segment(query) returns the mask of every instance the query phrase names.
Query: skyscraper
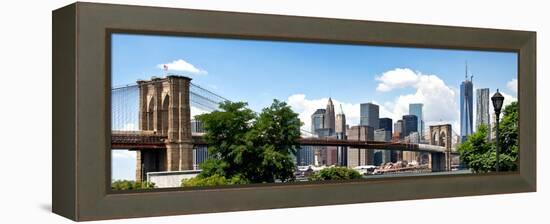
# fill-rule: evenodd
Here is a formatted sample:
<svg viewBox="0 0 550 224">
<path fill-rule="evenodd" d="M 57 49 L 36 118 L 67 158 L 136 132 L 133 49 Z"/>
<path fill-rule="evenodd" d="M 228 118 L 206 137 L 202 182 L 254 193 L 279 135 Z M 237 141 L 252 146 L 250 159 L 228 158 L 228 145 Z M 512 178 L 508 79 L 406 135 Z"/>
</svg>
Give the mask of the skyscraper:
<svg viewBox="0 0 550 224">
<path fill-rule="evenodd" d="M 403 120 L 398 120 L 394 125 L 394 131 L 393 138 L 396 140 L 402 139 L 404 137 L 403 134 Z"/>
<path fill-rule="evenodd" d="M 385 129 L 383 130 L 388 131 L 390 132 L 390 136 L 393 131 L 393 126 L 392 119 L 390 118 L 380 118 L 379 121 L 379 128 L 381 129 Z"/>
<path fill-rule="evenodd" d="M 402 119 L 403 121 L 403 127 L 402 136 L 406 137 L 410 135 L 409 134 L 413 132 L 417 132 L 418 128 L 418 119 L 416 115 L 403 115 Z"/>
<path fill-rule="evenodd" d="M 351 168 L 358 166 L 365 165 L 373 165 L 373 158 L 374 150 L 368 149 L 348 148 L 348 157 L 347 166 Z M 374 128 L 364 125 L 360 125 L 358 126 L 353 126 L 348 130 L 347 134 L 348 139 L 353 140 L 366 141 L 374 139 Z"/>
<path fill-rule="evenodd" d="M 316 130 L 325 128 L 325 116 L 326 110 L 324 109 L 317 109 L 311 116 L 311 131 L 312 133 L 316 133 Z"/>
<path fill-rule="evenodd" d="M 360 125 L 364 125 L 377 129 L 379 128 L 379 106 L 375 104 L 371 103 L 362 103 L 364 104 L 360 104 Z"/>
<path fill-rule="evenodd" d="M 324 129 L 320 130 L 317 130 L 317 134 L 321 137 L 325 137 L 336 138 L 335 133 L 335 111 L 333 103 L 331 98 L 329 97 L 325 111 L 324 122 Z M 333 146 L 326 146 L 320 151 L 321 159 L 321 165 L 333 165 L 337 163 L 337 147 Z"/>
<path fill-rule="evenodd" d="M 319 163 L 323 161 L 322 157 L 326 157 L 326 151 L 324 146 L 300 146 L 302 147 L 298 150 L 299 152 L 297 160 L 299 164 L 308 165 L 320 165 Z M 325 123 L 326 109 L 317 109 L 311 116 L 311 132 L 319 137 L 319 133 L 325 137 L 327 129 L 325 129 Z"/>
<path fill-rule="evenodd" d="M 419 152 L 409 151 L 403 151 L 402 154 L 402 159 L 406 161 L 411 162 L 415 161 L 419 162 L 419 157 L 420 153 Z M 404 142 L 411 143 L 419 143 L 420 141 L 420 136 L 418 132 L 411 132 L 404 138 Z"/>
<path fill-rule="evenodd" d="M 463 143 L 468 135 L 472 134 L 473 130 L 472 128 L 473 124 L 473 76 L 470 77 L 470 80 L 468 80 L 468 68 L 466 65 L 466 71 L 465 80 L 461 83 L 460 90 L 460 122 L 461 130 L 460 134 L 461 136 L 461 140 Z"/>
<path fill-rule="evenodd" d="M 335 115 L 334 106 L 331 98 L 330 97 L 327 103 L 326 109 L 317 109 L 311 116 L 311 132 L 315 134 L 319 137 L 329 137 L 336 138 L 335 133 Z M 315 165 L 331 165 L 337 163 L 337 147 L 333 146 L 314 146 L 315 161 Z M 301 158 L 297 158 L 298 161 Z"/>
<path fill-rule="evenodd" d="M 393 135 L 392 137 L 393 127 L 393 122 L 391 118 L 380 118 L 379 121 L 379 129 L 374 131 L 374 140 L 378 141 L 382 141 L 391 142 Z M 382 155 L 379 161 L 375 155 L 375 165 L 385 164 L 386 163 L 391 161 L 391 157 L 392 153 L 396 153 L 392 151 L 394 150 L 379 150 L 378 152 Z M 376 151 L 375 154 L 377 153 Z"/>
<path fill-rule="evenodd" d="M 489 129 L 490 131 L 490 112 L 489 93 L 489 89 L 487 88 L 476 89 L 476 127 L 477 127 L 481 124 L 485 124 Z"/>
<path fill-rule="evenodd" d="M 336 138 L 339 139 L 347 139 L 346 134 L 347 125 L 346 124 L 346 118 L 341 105 L 340 106 L 340 110 L 338 114 L 336 114 L 335 123 L 335 130 Z M 340 166 L 347 166 L 347 147 L 343 146 L 338 146 L 337 149 L 337 164 Z"/>
<path fill-rule="evenodd" d="M 379 165 L 384 164 L 388 162 L 390 162 L 391 156 L 391 151 L 389 150 L 375 150 L 374 155 L 375 153 L 374 160 L 374 165 Z M 390 142 L 391 138 L 392 132 L 387 130 L 383 128 L 379 128 L 381 129 L 374 130 L 374 139 L 375 141 L 379 141 Z"/>
<path fill-rule="evenodd" d="M 414 115 L 417 117 L 418 121 L 417 128 L 418 128 L 417 132 L 419 132 L 421 139 L 424 134 L 424 128 L 423 109 L 423 104 L 419 103 L 415 103 L 413 104 L 409 104 L 409 113 L 410 115 Z"/>
<path fill-rule="evenodd" d="M 315 156 L 314 147 L 315 146 L 301 145 L 299 149 L 297 151 L 296 159 L 297 165 L 303 166 L 314 165 L 315 160 Z"/>
<path fill-rule="evenodd" d="M 393 133 L 392 138 L 392 142 L 400 142 L 403 137 L 403 120 L 398 120 L 394 125 Z M 391 160 L 392 162 L 396 162 L 402 160 L 402 152 L 398 150 L 392 150 L 391 153 Z"/>
<path fill-rule="evenodd" d="M 341 133 L 345 134 L 346 132 L 346 118 L 341 105 L 340 106 L 340 110 L 338 114 L 336 114 L 335 121 L 335 133 Z"/>
<path fill-rule="evenodd" d="M 324 120 L 325 128 L 329 129 L 329 135 L 333 135 L 331 134 L 335 132 L 335 112 L 333 103 L 330 96 L 326 107 Z"/>
</svg>

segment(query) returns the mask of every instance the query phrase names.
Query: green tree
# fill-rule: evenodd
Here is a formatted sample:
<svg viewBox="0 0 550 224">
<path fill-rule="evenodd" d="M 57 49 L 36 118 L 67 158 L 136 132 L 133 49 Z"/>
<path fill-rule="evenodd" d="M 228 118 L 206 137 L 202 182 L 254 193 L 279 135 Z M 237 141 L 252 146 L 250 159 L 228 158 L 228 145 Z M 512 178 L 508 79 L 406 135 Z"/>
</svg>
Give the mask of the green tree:
<svg viewBox="0 0 550 224">
<path fill-rule="evenodd" d="M 252 183 L 273 182 L 276 180 L 287 181 L 294 179 L 294 164 L 291 155 L 295 155 L 299 145 L 297 140 L 300 136 L 300 129 L 301 123 L 296 113 L 284 102 L 274 100 L 271 106 L 263 109 L 247 137 L 250 142 L 252 142 L 258 160 L 253 162 L 247 161 L 250 166 L 246 171 L 246 176 Z"/>
<path fill-rule="evenodd" d="M 458 146 L 458 150 L 461 160 L 476 173 L 483 172 L 495 171 L 496 159 L 496 147 L 495 142 L 487 140 L 488 128 L 484 125 L 480 125 L 475 133 L 469 136 L 465 142 Z M 518 146 L 518 107 L 517 102 L 514 102 L 504 108 L 502 121 L 499 125 L 499 141 L 500 145 L 499 156 L 499 165 L 500 171 L 512 171 L 517 170 Z"/>
<path fill-rule="evenodd" d="M 499 125 L 499 142 L 500 146 L 499 155 L 499 167 L 501 171 L 513 171 L 517 170 L 517 164 L 519 153 L 518 138 L 519 134 L 518 129 L 519 125 L 518 106 L 518 101 L 512 103 L 504 108 L 502 120 Z"/>
<path fill-rule="evenodd" d="M 320 170 L 320 171 L 313 174 L 308 178 L 311 181 L 332 180 L 342 180 L 359 179 L 363 176 L 360 173 L 355 170 L 349 168 L 343 167 L 330 167 Z"/>
<path fill-rule="evenodd" d="M 155 184 L 151 182 L 144 182 L 125 180 L 117 180 L 113 182 L 112 181 L 111 188 L 114 190 L 126 190 L 145 189 L 151 189 L 155 188 Z"/>
<path fill-rule="evenodd" d="M 246 107 L 247 103 L 241 102 L 225 102 L 220 105 L 220 111 L 200 115 L 195 117 L 203 123 L 205 131 L 204 139 L 208 145 L 212 158 L 204 162 L 200 167 L 203 171 L 194 179 L 183 181 L 182 186 L 207 186 L 213 184 L 262 183 L 280 181 L 293 181 L 294 164 L 291 157 L 299 146 L 297 141 L 300 135 L 300 128 L 301 124 L 297 114 L 293 112 L 287 104 L 278 100 L 274 100 L 271 106 L 263 109 L 259 116 Z"/>
<path fill-rule="evenodd" d="M 230 179 L 234 176 L 240 175 L 247 165 L 243 161 L 251 156 L 254 150 L 252 143 L 248 141 L 247 136 L 252 128 L 252 125 L 257 116 L 252 110 L 246 108 L 247 104 L 243 102 L 231 102 L 227 101 L 220 104 L 220 111 L 215 111 L 205 114 L 199 115 L 195 118 L 202 122 L 205 132 L 204 139 L 208 145 L 209 154 L 213 157 L 200 165 L 202 171 L 197 178 L 206 178 L 211 176 L 218 175 Z"/>
<path fill-rule="evenodd" d="M 458 148 L 458 151 L 463 162 L 467 164 L 474 172 L 486 172 L 490 170 L 494 166 L 495 160 L 495 154 L 494 145 L 488 141 L 487 137 L 488 133 L 488 127 L 482 123 L 478 127 L 476 132 L 469 136 L 466 141 L 461 144 Z"/>
</svg>

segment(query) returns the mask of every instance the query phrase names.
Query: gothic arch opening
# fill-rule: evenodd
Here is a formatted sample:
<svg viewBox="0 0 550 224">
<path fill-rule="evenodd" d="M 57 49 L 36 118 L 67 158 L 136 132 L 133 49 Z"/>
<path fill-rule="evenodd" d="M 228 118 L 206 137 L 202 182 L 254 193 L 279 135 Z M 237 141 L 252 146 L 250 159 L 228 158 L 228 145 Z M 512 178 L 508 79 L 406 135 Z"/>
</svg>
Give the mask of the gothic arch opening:
<svg viewBox="0 0 550 224">
<path fill-rule="evenodd" d="M 436 129 L 436 132 L 435 130 L 432 136 L 433 142 L 434 140 L 433 144 L 436 145 L 440 145 L 440 142 L 439 133 Z"/>
<path fill-rule="evenodd" d="M 168 94 L 166 94 L 162 102 L 161 115 L 160 117 L 161 121 L 161 133 L 163 134 L 167 134 L 168 132 L 169 117 L 168 116 L 169 102 L 169 98 L 170 98 Z"/>
<path fill-rule="evenodd" d="M 425 164 L 429 163 L 430 159 L 430 154 L 428 153 L 420 153 L 420 162 L 421 164 Z"/>
<path fill-rule="evenodd" d="M 146 130 L 155 130 L 154 124 L 154 120 L 155 110 L 156 109 L 155 104 L 155 98 L 153 95 L 149 101 L 147 108 L 147 113 L 146 111 L 147 117 L 147 126 Z"/>
<path fill-rule="evenodd" d="M 438 145 L 445 147 L 447 146 L 447 142 L 446 139 L 447 141 L 446 133 L 445 131 L 441 131 L 440 138 L 439 142 L 441 143 Z"/>
</svg>

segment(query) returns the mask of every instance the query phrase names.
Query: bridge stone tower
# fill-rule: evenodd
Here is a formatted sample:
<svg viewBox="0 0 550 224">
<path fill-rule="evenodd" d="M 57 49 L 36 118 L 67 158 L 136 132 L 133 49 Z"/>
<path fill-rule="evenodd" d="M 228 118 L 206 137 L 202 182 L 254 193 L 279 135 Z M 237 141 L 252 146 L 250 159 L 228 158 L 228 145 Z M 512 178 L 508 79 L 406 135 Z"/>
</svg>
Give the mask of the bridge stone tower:
<svg viewBox="0 0 550 224">
<path fill-rule="evenodd" d="M 446 148 L 446 153 L 431 153 L 430 158 L 431 162 L 430 163 L 433 172 L 446 171 L 451 171 L 451 158 L 452 136 L 452 126 L 449 124 L 444 124 L 442 125 L 436 125 L 430 126 L 430 145 L 441 146 Z"/>
<path fill-rule="evenodd" d="M 154 134 L 165 136 L 166 150 L 158 149 L 143 149 L 137 151 L 136 172 L 136 181 L 144 180 L 147 172 L 162 171 L 173 171 L 188 170 L 192 169 L 192 151 L 193 147 L 192 140 L 190 120 L 190 109 L 189 88 L 191 79 L 187 77 L 181 76 L 170 75 L 165 78 L 158 78 L 154 77 L 149 81 L 138 81 L 139 93 L 139 129 Z"/>
</svg>

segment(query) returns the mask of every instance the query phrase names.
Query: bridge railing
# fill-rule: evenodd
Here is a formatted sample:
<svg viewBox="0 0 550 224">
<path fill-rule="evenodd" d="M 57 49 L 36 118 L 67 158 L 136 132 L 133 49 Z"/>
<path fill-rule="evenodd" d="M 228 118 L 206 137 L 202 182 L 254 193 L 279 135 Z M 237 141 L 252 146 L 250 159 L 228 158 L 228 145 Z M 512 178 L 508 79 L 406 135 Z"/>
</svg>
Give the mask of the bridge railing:
<svg viewBox="0 0 550 224">
<path fill-rule="evenodd" d="M 157 133 L 153 131 L 112 131 L 111 138 L 111 149 L 123 149 L 146 148 L 165 148 L 165 142 L 166 136 Z"/>
<path fill-rule="evenodd" d="M 115 135 L 132 135 L 149 136 L 153 136 L 157 135 L 158 136 L 162 136 L 162 135 L 155 131 L 147 130 L 132 130 L 128 131 L 124 130 L 112 130 L 111 133 Z"/>
</svg>

